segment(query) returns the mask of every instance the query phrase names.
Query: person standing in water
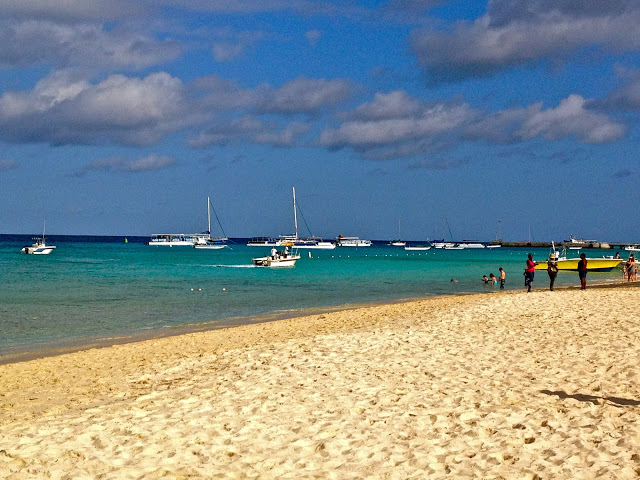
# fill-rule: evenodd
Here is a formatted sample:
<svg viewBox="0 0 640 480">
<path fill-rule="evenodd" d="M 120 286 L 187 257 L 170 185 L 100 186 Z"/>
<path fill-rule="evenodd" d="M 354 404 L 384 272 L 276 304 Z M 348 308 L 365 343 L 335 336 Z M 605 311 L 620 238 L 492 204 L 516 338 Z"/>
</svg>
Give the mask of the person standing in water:
<svg viewBox="0 0 640 480">
<path fill-rule="evenodd" d="M 500 282 L 500 289 L 504 289 L 506 278 L 506 273 L 503 269 L 502 267 L 499 268 L 500 274 L 499 280 Z"/>
<path fill-rule="evenodd" d="M 586 289 L 587 265 L 587 261 L 586 256 L 583 252 L 580 256 L 580 260 L 578 263 L 578 270 L 579 276 L 581 283 L 581 288 L 582 290 Z"/>
</svg>

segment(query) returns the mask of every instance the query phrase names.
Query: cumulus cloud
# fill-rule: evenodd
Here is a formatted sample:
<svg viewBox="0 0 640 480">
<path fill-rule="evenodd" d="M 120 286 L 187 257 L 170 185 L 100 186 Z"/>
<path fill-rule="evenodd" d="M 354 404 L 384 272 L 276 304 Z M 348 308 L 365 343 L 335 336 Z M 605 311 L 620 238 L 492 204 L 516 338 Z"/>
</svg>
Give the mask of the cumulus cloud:
<svg viewBox="0 0 640 480">
<path fill-rule="evenodd" d="M 558 107 L 542 110 L 540 103 L 532 109 L 533 113 L 526 119 L 516 135 L 526 140 L 536 137 L 541 136 L 549 140 L 556 140 L 570 136 L 574 136 L 588 143 L 598 144 L 614 141 L 622 137 L 626 132 L 626 128 L 622 125 L 613 121 L 607 116 L 590 111 L 585 108 L 585 99 L 579 95 L 572 95 L 561 101 Z"/>
<path fill-rule="evenodd" d="M 432 81 L 449 81 L 490 74 L 511 67 L 550 58 L 561 59 L 584 47 L 597 46 L 607 51 L 621 51 L 634 50 L 640 47 L 640 9 L 636 0 L 620 0 L 613 2 L 606 0 L 516 0 L 494 0 L 489 3 L 487 13 L 473 22 L 461 22 L 453 25 L 449 31 L 424 30 L 413 34 L 412 47 L 421 65 L 426 67 Z"/>
<path fill-rule="evenodd" d="M 128 30 L 105 30 L 103 26 L 95 24 L 74 24 L 54 23 L 49 21 L 29 20 L 18 22 L 0 22 L 0 65 L 7 67 L 25 67 L 44 63 L 60 67 L 78 66 L 96 68 L 120 68 L 124 67 L 138 69 L 162 63 L 175 58 L 181 54 L 182 50 L 178 42 L 168 39 L 160 41 L 141 33 Z"/>
<path fill-rule="evenodd" d="M 105 158 L 96 160 L 88 164 L 79 170 L 72 173 L 71 176 L 80 177 L 92 172 L 145 172 L 165 169 L 175 164 L 176 160 L 172 157 L 154 154 L 153 154 L 133 160 L 127 160 L 126 158 L 118 156 Z"/>
<path fill-rule="evenodd" d="M 640 110 L 640 71 L 624 71 L 620 72 L 625 81 L 622 86 L 614 90 L 604 99 L 600 101 L 593 101 L 589 103 L 590 107 L 607 110 L 612 110 L 635 111 Z"/>
<path fill-rule="evenodd" d="M 35 19 L 43 19 L 63 21 L 106 21 L 120 18 L 124 18 L 143 13 L 146 9 L 145 2 L 133 2 L 126 0 L 66 0 L 62 1 L 40 0 L 3 0 L 0 4 L 0 17 L 6 18 Z"/>
<path fill-rule="evenodd" d="M 284 114 L 307 113 L 315 112 L 324 107 L 338 104 L 348 98 L 352 90 L 352 86 L 349 81 L 342 79 L 327 80 L 323 79 L 311 79 L 301 76 L 277 88 L 267 87 L 259 87 L 256 91 L 256 104 L 254 110 L 258 113 L 275 113 Z"/>
<path fill-rule="evenodd" d="M 466 104 L 441 102 L 437 103 L 422 102 L 409 96 L 405 91 L 394 91 L 386 94 L 378 93 L 371 102 L 363 104 L 344 114 L 342 123 L 335 128 L 325 128 L 319 136 L 318 144 L 330 148 L 352 148 L 370 160 L 385 160 L 404 157 L 413 157 L 421 154 L 448 151 L 464 142 L 481 141 L 492 143 L 517 143 L 541 137 L 551 140 L 570 138 L 587 143 L 602 143 L 615 141 L 626 133 L 626 128 L 609 117 L 588 108 L 588 102 L 580 95 L 572 95 L 561 101 L 557 107 L 544 109 L 542 104 L 538 103 L 522 108 L 507 109 L 497 112 L 486 112 L 475 109 Z M 438 164 L 431 160 L 415 164 L 414 168 L 438 168 Z"/>
<path fill-rule="evenodd" d="M 366 151 L 370 149 L 397 143 L 412 142 L 424 142 L 427 137 L 432 139 L 442 133 L 449 132 L 467 123 L 475 114 L 467 104 L 422 104 L 409 98 L 407 94 L 402 92 L 392 92 L 388 94 L 378 94 L 373 101 L 356 108 L 350 116 L 354 117 L 344 122 L 337 128 L 324 130 L 320 136 L 319 145 L 335 148 L 350 147 Z M 398 107 L 403 105 L 409 106 L 408 111 Z"/>
<path fill-rule="evenodd" d="M 12 170 L 19 168 L 19 167 L 18 163 L 14 160 L 8 159 L 0 159 L 0 172 Z"/>
<path fill-rule="evenodd" d="M 94 144 L 112 142 L 133 145 L 146 145 L 157 141 L 165 135 L 202 120 L 203 114 L 193 107 L 181 81 L 165 73 L 155 73 L 143 78 L 131 78 L 120 75 L 113 75 L 98 83 L 93 84 L 69 71 L 54 73 L 37 83 L 32 91 L 20 92 L 5 92 L 0 98 L 0 138 L 9 142 L 47 142 L 53 144 Z"/>
<path fill-rule="evenodd" d="M 246 142 L 270 144 L 276 146 L 294 146 L 298 138 L 306 134 L 310 128 L 310 124 L 301 122 L 292 122 L 281 128 L 276 121 L 264 121 L 252 116 L 244 116 L 225 122 L 220 122 L 200 132 L 188 140 L 188 145 L 193 148 L 203 148 L 215 145 L 226 145 L 230 143 Z"/>
</svg>

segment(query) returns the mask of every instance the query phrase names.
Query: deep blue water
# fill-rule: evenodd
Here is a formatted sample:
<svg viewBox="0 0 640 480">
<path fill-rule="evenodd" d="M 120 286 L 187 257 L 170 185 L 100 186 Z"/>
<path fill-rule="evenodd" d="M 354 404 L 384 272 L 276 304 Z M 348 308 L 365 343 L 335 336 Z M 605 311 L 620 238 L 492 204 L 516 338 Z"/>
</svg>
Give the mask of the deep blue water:
<svg viewBox="0 0 640 480">
<path fill-rule="evenodd" d="M 301 252 L 302 258 L 294 268 L 272 269 L 251 266 L 251 257 L 267 255 L 269 248 L 247 247 L 242 239 L 223 250 L 198 250 L 187 247 L 152 247 L 145 244 L 147 237 L 128 237 L 128 243 L 119 237 L 49 236 L 46 243 L 58 246 L 51 255 L 39 256 L 21 254 L 20 249 L 31 242 L 31 236 L 0 234 L 0 355 L 51 347 L 67 342 L 88 343 L 96 339 L 131 335 L 166 327 L 210 323 L 211 327 L 253 322 L 262 315 L 294 314 L 304 309 L 389 301 L 408 298 L 496 291 L 495 287 L 485 285 L 481 280 L 483 274 L 498 273 L 498 266 L 507 271 L 507 290 L 523 289 L 522 273 L 527 253 L 531 250 L 539 260 L 545 260 L 549 250 L 505 248 L 477 250 L 412 252 L 378 243 L 368 248 L 338 248 L 328 251 Z M 600 282 L 619 280 L 619 271 L 608 273 L 589 273 L 589 281 Z M 577 274 L 560 272 L 556 284 L 578 284 Z M 548 284 L 546 273 L 538 271 L 534 287 L 545 288 Z M 589 256 L 611 255 L 611 251 L 588 250 Z"/>
</svg>

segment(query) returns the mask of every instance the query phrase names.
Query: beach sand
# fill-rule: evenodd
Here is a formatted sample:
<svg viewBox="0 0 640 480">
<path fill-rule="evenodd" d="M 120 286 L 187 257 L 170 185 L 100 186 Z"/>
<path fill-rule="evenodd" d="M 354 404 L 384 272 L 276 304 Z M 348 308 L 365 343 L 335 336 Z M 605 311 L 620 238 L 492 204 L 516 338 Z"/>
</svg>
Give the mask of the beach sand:
<svg viewBox="0 0 640 480">
<path fill-rule="evenodd" d="M 0 366 L 0 479 L 149 478 L 372 479 L 470 478 L 615 479 L 640 477 L 640 313 L 640 288 L 619 288 L 498 293 L 440 298 L 361 308 L 249 326 L 156 339 Z"/>
</svg>

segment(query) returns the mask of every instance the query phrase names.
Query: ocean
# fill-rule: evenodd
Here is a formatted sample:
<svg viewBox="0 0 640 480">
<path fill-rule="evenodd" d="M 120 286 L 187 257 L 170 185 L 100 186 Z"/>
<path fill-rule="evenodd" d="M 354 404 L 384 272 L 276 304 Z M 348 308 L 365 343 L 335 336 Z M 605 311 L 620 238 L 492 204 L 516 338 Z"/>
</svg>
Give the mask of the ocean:
<svg viewBox="0 0 640 480">
<path fill-rule="evenodd" d="M 250 258 L 269 254 L 269 247 L 246 247 L 246 239 L 233 239 L 230 248 L 221 250 L 199 250 L 188 247 L 162 247 L 146 245 L 147 237 L 118 237 L 76 236 L 49 236 L 46 243 L 58 246 L 50 255 L 24 255 L 21 248 L 32 243 L 28 235 L 0 235 L 0 356 L 78 345 L 88 345 L 108 339 L 171 333 L 177 329 L 210 329 L 294 316 L 305 312 L 431 296 L 486 292 L 499 293 L 498 287 L 483 284 L 482 275 L 498 274 L 499 266 L 507 272 L 506 290 L 523 290 L 523 271 L 527 253 L 534 253 L 535 260 L 544 261 L 548 255 L 548 249 L 501 248 L 487 249 L 408 251 L 379 242 L 367 248 L 340 247 L 333 250 L 300 251 L 302 257 L 293 268 L 273 269 L 253 266 Z M 609 273 L 589 273 L 588 282 L 618 282 L 622 274 L 616 269 Z M 576 272 L 560 272 L 555 285 L 579 285 Z M 534 289 L 548 289 L 547 272 L 537 272 Z M 588 256 L 612 255 L 612 250 L 589 250 Z"/>
</svg>

